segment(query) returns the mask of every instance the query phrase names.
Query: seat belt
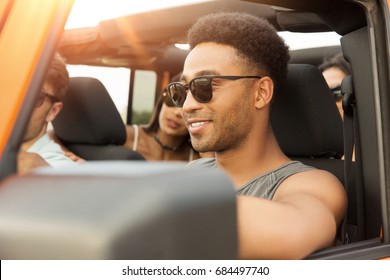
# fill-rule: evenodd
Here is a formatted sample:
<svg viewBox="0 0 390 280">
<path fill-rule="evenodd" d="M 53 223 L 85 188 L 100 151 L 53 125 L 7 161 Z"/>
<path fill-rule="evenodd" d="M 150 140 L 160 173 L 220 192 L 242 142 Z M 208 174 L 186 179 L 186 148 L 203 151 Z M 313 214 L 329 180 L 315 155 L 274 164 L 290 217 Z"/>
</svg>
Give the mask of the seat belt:
<svg viewBox="0 0 390 280">
<path fill-rule="evenodd" d="M 344 116 L 343 128 L 344 130 L 344 185 L 345 191 L 347 195 L 351 187 L 351 179 L 352 159 L 354 147 L 354 120 L 355 110 L 356 106 L 352 80 L 352 76 L 348 76 L 343 79 L 341 86 L 341 90 L 343 95 L 342 106 L 343 104 Z M 350 240 L 349 241 L 348 229 L 348 210 L 341 225 L 341 238 L 342 244 L 348 244 Z"/>
<path fill-rule="evenodd" d="M 362 175 L 362 171 L 361 150 L 360 152 L 361 145 L 359 135 L 359 122 L 356 104 L 353 108 L 354 112 L 354 132 L 357 137 L 355 137 L 355 149 L 354 147 L 355 155 L 355 166 L 356 172 L 355 174 L 356 178 L 355 182 L 356 196 L 356 204 L 357 226 L 357 241 L 364 240 L 365 236 L 365 232 L 364 227 L 365 227 L 364 210 L 364 201 Z M 354 239 L 349 241 L 355 241 Z"/>
</svg>

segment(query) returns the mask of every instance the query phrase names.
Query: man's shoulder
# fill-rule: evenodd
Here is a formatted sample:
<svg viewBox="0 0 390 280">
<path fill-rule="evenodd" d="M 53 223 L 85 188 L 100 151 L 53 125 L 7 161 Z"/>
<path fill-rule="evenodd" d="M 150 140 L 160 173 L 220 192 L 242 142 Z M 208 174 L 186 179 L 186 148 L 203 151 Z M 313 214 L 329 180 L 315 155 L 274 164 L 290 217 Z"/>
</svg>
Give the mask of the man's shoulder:
<svg viewBox="0 0 390 280">
<path fill-rule="evenodd" d="M 205 167 L 216 168 L 216 163 L 215 158 L 202 158 L 191 161 L 187 165 L 187 166 L 192 167 Z"/>
<path fill-rule="evenodd" d="M 341 183 L 337 178 L 336 176 L 329 172 L 325 170 L 313 168 L 309 168 L 306 170 L 301 170 L 306 172 L 298 172 L 289 178 L 290 181 L 295 181 L 307 183 L 310 183 L 317 180 L 317 184 L 321 185 L 322 183 L 323 182 L 328 184 L 330 182 L 338 183 L 342 184 Z"/>
<path fill-rule="evenodd" d="M 337 196 L 343 196 L 344 188 L 341 182 L 331 173 L 327 171 L 319 169 L 309 169 L 304 172 L 300 172 L 293 175 L 286 179 L 281 185 L 279 189 L 279 194 L 282 194 L 286 191 L 292 187 L 293 190 L 297 192 L 311 194 L 320 197 L 326 197 L 331 198 Z M 287 192 L 290 193 L 290 191 Z"/>
<path fill-rule="evenodd" d="M 65 163 L 73 164 L 74 162 L 69 158 L 65 155 L 60 145 L 53 141 L 47 133 L 40 137 L 28 151 L 29 152 L 35 153 L 42 157 L 49 165 L 53 166 L 57 166 L 61 165 Z"/>
<path fill-rule="evenodd" d="M 51 140 L 50 136 L 46 133 L 45 133 L 33 143 L 33 145 L 27 150 L 28 152 L 39 153 L 43 150 L 46 150 L 48 147 L 53 148 L 51 147 L 55 147 L 58 148 L 53 144 L 55 144 L 53 140 Z"/>
</svg>

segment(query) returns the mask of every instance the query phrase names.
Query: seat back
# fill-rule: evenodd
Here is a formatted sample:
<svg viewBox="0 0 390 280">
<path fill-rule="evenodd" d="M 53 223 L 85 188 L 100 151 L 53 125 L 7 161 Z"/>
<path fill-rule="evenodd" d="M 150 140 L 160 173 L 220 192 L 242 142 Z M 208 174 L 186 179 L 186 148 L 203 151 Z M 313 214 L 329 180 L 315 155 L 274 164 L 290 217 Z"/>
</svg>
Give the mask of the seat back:
<svg viewBox="0 0 390 280">
<path fill-rule="evenodd" d="M 343 127 L 342 120 L 334 100 L 321 72 L 315 66 L 304 64 L 290 64 L 288 70 L 288 74 L 285 80 L 275 91 L 271 112 L 271 123 L 276 137 L 281 148 L 286 155 L 292 158 L 317 168 L 327 170 L 332 173 L 344 184 L 344 179 L 343 162 L 341 158 L 343 154 Z"/>
<path fill-rule="evenodd" d="M 74 77 L 70 79 L 69 87 L 66 94 L 63 108 L 59 114 L 53 122 L 53 126 L 57 137 L 68 149 L 86 160 L 135 160 L 144 158 L 138 153 L 122 146 L 126 140 L 126 131 L 125 126 L 116 107 L 103 84 L 98 79 L 87 77 Z"/>
<path fill-rule="evenodd" d="M 298 160 L 308 165 L 328 171 L 335 175 L 345 187 L 344 166 L 344 160 L 341 159 L 344 151 L 343 122 L 329 88 L 322 74 L 315 66 L 303 64 L 290 64 L 288 70 L 288 74 L 286 79 L 275 92 L 273 104 L 271 111 L 271 121 L 274 132 L 279 144 L 286 155 L 293 159 Z M 356 216 L 349 204 L 348 209 L 347 217 L 343 224 L 346 228 L 350 237 L 355 240 L 357 224 Z M 353 175 L 349 183 L 348 198 L 349 201 L 355 201 L 354 192 L 355 183 Z M 345 239 L 344 233 L 341 229 L 338 238 L 338 242 L 343 243 Z"/>
</svg>

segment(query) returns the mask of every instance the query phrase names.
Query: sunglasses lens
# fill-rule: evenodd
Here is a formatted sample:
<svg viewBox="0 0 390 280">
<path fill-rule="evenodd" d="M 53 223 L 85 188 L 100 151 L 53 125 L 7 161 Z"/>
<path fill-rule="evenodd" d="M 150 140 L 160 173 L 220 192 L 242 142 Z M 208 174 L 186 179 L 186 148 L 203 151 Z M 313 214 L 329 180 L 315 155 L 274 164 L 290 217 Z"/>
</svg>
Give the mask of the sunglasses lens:
<svg viewBox="0 0 390 280">
<path fill-rule="evenodd" d="M 200 77 L 192 80 L 189 85 L 189 88 L 195 100 L 201 103 L 205 103 L 209 102 L 212 98 L 212 79 L 207 77 Z M 177 83 L 172 83 L 168 85 L 167 91 L 173 102 L 177 107 L 182 107 L 186 99 L 187 95 L 187 90 L 186 86 L 181 83 L 175 82 Z"/>
<path fill-rule="evenodd" d="M 170 97 L 165 91 L 163 94 L 163 98 L 162 96 L 164 104 L 169 107 L 176 107 L 175 103 L 173 101 Z"/>
<path fill-rule="evenodd" d="M 180 83 L 172 83 L 168 86 L 167 91 L 168 89 L 168 94 L 175 105 L 177 107 L 182 107 L 185 101 L 187 92 L 186 93 L 186 89 L 184 85 Z"/>
<path fill-rule="evenodd" d="M 205 103 L 209 102 L 212 98 L 212 83 L 210 78 L 206 77 L 200 77 L 193 80 L 190 85 L 190 89 L 194 99 L 201 103 Z"/>
<path fill-rule="evenodd" d="M 337 87 L 331 89 L 332 94 L 336 102 L 337 101 L 341 101 L 341 100 L 343 96 L 341 90 L 341 86 L 337 86 Z"/>
</svg>

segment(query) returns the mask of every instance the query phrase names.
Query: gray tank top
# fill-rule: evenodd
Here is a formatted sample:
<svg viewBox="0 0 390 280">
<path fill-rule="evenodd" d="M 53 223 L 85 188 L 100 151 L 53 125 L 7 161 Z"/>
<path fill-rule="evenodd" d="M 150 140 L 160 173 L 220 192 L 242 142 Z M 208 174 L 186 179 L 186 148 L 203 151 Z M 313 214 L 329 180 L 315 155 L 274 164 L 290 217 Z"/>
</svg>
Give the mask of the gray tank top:
<svg viewBox="0 0 390 280">
<path fill-rule="evenodd" d="M 271 200 L 273 197 L 277 189 L 283 181 L 292 175 L 302 172 L 315 169 L 314 167 L 309 166 L 305 165 L 298 161 L 292 161 L 282 165 L 277 168 L 260 175 L 252 179 L 243 185 L 236 189 L 236 193 L 240 195 L 245 195 L 259 197 Z M 190 162 L 192 163 L 187 164 L 191 167 L 202 167 L 217 168 L 215 158 L 203 158 Z"/>
</svg>

